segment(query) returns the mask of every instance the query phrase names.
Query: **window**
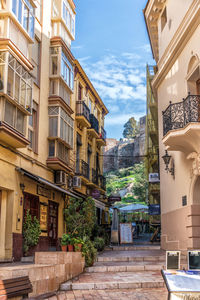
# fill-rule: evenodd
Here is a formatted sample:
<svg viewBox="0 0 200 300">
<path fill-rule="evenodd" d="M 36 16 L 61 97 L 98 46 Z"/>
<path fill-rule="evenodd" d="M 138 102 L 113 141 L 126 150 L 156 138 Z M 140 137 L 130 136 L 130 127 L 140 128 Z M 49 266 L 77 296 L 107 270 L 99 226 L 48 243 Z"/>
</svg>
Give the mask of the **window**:
<svg viewBox="0 0 200 300">
<path fill-rule="evenodd" d="M 0 89 L 4 88 L 4 92 L 10 96 L 10 97 L 29 111 L 31 111 L 32 105 L 32 78 L 31 76 L 14 57 L 8 52 L 0 52 L 0 81 L 1 79 Z M 6 67 L 8 69 L 7 78 L 7 85 L 5 88 L 4 84 L 5 82 L 4 71 Z"/>
<path fill-rule="evenodd" d="M 40 41 L 36 38 L 34 40 L 34 44 L 32 46 L 32 60 L 34 67 L 34 69 L 32 73 L 34 78 L 34 81 L 39 87 L 40 83 L 40 53 L 41 45 Z"/>
<path fill-rule="evenodd" d="M 30 115 L 29 118 L 29 123 L 28 136 L 30 143 L 29 147 L 35 152 L 37 153 L 38 139 L 38 130 L 37 121 L 38 121 L 37 117 L 37 113 L 38 107 L 36 103 L 34 102 L 32 113 L 31 117 Z"/>
<path fill-rule="evenodd" d="M 6 100 L 5 101 L 4 119 L 4 121 L 17 130 L 24 135 L 25 133 L 25 121 L 24 123 L 25 116 L 23 112 L 22 112 L 16 107 L 12 104 Z"/>
<path fill-rule="evenodd" d="M 167 15 L 166 6 L 161 16 L 161 32 L 163 30 L 167 22 Z"/>
<path fill-rule="evenodd" d="M 71 89 L 72 90 L 73 90 L 74 80 L 74 76 L 73 67 L 71 63 L 69 61 L 67 57 L 62 50 L 61 65 L 61 75 L 64 80 Z"/>
<path fill-rule="evenodd" d="M 73 139 L 74 123 L 73 119 L 60 107 L 49 107 L 49 136 L 54 138 L 58 137 L 68 144 L 73 148 Z M 58 128 L 60 128 L 60 131 L 58 131 Z"/>
<path fill-rule="evenodd" d="M 70 162 L 69 161 L 69 149 L 63 144 L 59 142 L 57 144 L 57 157 L 66 163 Z"/>
<path fill-rule="evenodd" d="M 28 32 L 29 36 L 33 39 L 34 35 L 34 26 L 35 20 L 34 13 L 34 9 L 31 4 L 29 0 L 12 0 L 12 11 L 15 15 L 20 23 L 27 32 Z M 22 17 L 23 15 L 23 19 Z"/>
<path fill-rule="evenodd" d="M 63 1 L 63 9 L 62 13 L 63 19 L 70 33 L 74 36 L 75 34 L 75 16 L 67 1 Z"/>
<path fill-rule="evenodd" d="M 79 83 L 78 90 L 78 100 L 82 100 L 82 87 Z"/>
</svg>

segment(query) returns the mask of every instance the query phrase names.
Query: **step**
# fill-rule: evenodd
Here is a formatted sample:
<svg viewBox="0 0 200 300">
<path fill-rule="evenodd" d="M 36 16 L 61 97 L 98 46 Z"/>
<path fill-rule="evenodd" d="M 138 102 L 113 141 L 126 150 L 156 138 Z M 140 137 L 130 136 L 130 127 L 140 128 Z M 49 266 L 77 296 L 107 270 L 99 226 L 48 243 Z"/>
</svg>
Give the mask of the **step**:
<svg viewBox="0 0 200 300">
<path fill-rule="evenodd" d="M 129 251 L 144 250 L 160 250 L 160 245 L 137 245 L 133 246 L 113 246 L 110 248 L 114 251 Z"/>
<path fill-rule="evenodd" d="M 97 259 L 98 262 L 126 262 L 141 261 L 145 262 L 146 261 L 157 261 L 164 262 L 166 258 L 165 256 L 99 256 Z"/>
<path fill-rule="evenodd" d="M 73 290 L 103 290 L 110 289 L 108 290 L 117 289 L 126 289 L 149 288 L 160 288 L 164 287 L 164 282 L 160 272 L 152 271 L 148 271 L 144 272 L 119 272 L 97 273 L 85 273 L 80 275 L 79 277 L 65 283 L 61 284 L 60 290 L 64 291 Z"/>
<path fill-rule="evenodd" d="M 102 262 L 97 262 L 91 267 L 86 268 L 85 271 L 86 272 L 92 273 L 107 272 L 121 272 L 150 271 L 159 271 L 163 269 L 165 269 L 165 263 L 163 262 L 154 262 L 152 265 L 152 262 L 108 262 L 100 263 Z"/>
</svg>

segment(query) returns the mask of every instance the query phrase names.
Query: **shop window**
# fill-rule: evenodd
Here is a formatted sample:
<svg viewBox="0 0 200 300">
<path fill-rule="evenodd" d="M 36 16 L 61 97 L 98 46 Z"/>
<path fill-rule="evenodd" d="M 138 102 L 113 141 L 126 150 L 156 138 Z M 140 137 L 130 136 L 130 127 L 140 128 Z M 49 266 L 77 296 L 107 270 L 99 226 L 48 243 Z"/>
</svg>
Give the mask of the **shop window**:
<svg viewBox="0 0 200 300">
<path fill-rule="evenodd" d="M 161 32 L 163 30 L 167 22 L 167 13 L 166 6 L 161 16 Z"/>
</svg>

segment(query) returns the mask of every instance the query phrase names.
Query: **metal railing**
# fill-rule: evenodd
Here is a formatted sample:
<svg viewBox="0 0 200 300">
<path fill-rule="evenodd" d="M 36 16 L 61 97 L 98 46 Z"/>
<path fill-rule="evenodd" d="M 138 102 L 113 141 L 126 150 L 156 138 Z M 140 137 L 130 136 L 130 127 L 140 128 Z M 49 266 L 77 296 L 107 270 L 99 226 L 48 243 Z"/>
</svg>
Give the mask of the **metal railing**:
<svg viewBox="0 0 200 300">
<path fill-rule="evenodd" d="M 188 95 L 187 98 L 183 99 L 183 101 L 177 103 L 173 103 L 173 105 L 170 101 L 170 104 L 163 113 L 163 135 L 166 135 L 170 130 L 183 128 L 184 127 L 189 123 L 196 122 L 200 122 L 200 95 Z"/>
<path fill-rule="evenodd" d="M 91 127 L 93 130 L 94 128 L 96 132 L 99 133 L 99 123 L 95 116 L 92 114 L 90 114 L 90 121 Z"/>
<path fill-rule="evenodd" d="M 92 182 L 97 185 L 98 185 L 98 171 L 94 169 L 92 169 Z"/>
<path fill-rule="evenodd" d="M 106 140 L 106 132 L 102 126 L 101 128 L 101 132 L 100 136 L 105 142 Z"/>
<path fill-rule="evenodd" d="M 99 175 L 100 183 L 100 187 L 104 190 L 106 190 L 106 179 L 103 175 Z"/>
<path fill-rule="evenodd" d="M 90 123 L 90 111 L 88 107 L 85 103 L 84 101 L 76 101 L 76 115 L 79 116 L 84 116 Z"/>
<path fill-rule="evenodd" d="M 89 179 L 90 176 L 88 175 L 90 175 L 89 172 L 90 174 L 89 169 L 89 165 L 83 160 L 78 159 L 77 161 L 76 159 L 76 174 L 80 176 L 82 176 L 88 179 Z"/>
</svg>

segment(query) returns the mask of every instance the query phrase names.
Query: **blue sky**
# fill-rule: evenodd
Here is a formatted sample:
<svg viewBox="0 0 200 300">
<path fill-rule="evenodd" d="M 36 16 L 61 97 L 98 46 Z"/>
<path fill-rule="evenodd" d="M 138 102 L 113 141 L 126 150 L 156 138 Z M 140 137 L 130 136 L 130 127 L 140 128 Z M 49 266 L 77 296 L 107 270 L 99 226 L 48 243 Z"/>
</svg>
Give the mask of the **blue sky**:
<svg viewBox="0 0 200 300">
<path fill-rule="evenodd" d="M 96 89 L 109 110 L 105 123 L 108 138 L 118 138 L 122 138 L 123 126 L 133 115 L 137 120 L 146 113 L 146 86 L 145 82 L 146 72 L 146 63 L 153 64 L 152 56 L 142 10 L 143 10 L 146 4 L 147 0 L 74 0 L 76 5 L 76 39 L 72 44 L 72 52 L 79 61 Z"/>
</svg>

